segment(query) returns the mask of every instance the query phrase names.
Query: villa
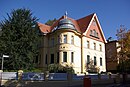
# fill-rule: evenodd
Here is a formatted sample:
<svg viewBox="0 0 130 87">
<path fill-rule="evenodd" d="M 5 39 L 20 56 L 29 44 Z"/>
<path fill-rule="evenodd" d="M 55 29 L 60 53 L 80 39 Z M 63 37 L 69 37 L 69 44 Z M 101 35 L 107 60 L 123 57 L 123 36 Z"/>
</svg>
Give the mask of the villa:
<svg viewBox="0 0 130 87">
<path fill-rule="evenodd" d="M 66 14 L 60 18 L 51 26 L 46 25 L 41 23 L 38 23 L 40 30 L 42 34 L 42 39 L 40 47 L 40 51 L 39 60 L 38 66 L 44 70 L 47 68 L 48 64 L 60 64 L 64 66 L 67 65 L 73 67 L 73 68 L 75 71 L 75 73 L 84 73 L 89 71 L 90 69 L 88 68 L 94 68 L 98 69 L 98 72 L 105 72 L 106 70 L 105 50 L 105 46 L 106 40 L 103 33 L 102 29 L 96 14 L 94 13 L 82 18 L 81 18 L 77 20 L 68 17 L 67 14 Z"/>
</svg>

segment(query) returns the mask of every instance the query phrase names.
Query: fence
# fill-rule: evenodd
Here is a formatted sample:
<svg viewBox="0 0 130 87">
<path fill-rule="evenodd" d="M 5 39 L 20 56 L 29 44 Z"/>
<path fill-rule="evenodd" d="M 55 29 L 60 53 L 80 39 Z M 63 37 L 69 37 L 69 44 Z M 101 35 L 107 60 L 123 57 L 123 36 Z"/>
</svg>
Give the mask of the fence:
<svg viewBox="0 0 130 87">
<path fill-rule="evenodd" d="M 23 73 L 22 76 L 22 80 L 44 80 L 44 73 L 34 73 L 30 72 L 28 73 Z"/>
<path fill-rule="evenodd" d="M 7 80 L 16 79 L 17 77 L 17 72 L 1 72 L 2 78 L 2 79 Z"/>
<path fill-rule="evenodd" d="M 44 74 L 45 73 L 39 73 L 27 72 L 26 74 L 26 72 L 22 74 L 22 80 L 42 80 L 40 81 L 45 80 L 44 77 L 45 79 Z M 67 80 L 68 78 L 68 74 L 66 73 L 49 73 L 48 81 L 49 80 Z M 2 79 L 5 80 L 17 79 L 18 78 L 17 73 L 18 72 L 2 72 Z M 72 74 L 71 77 L 72 75 L 72 80 L 82 80 L 84 78 L 84 74 Z M 86 75 L 92 79 L 99 79 L 99 78 L 98 74 L 88 74 L 90 75 Z M 100 78 L 103 79 L 109 79 L 109 75 L 104 74 L 103 76 L 102 74 Z M 117 74 L 113 74 L 115 75 L 111 75 L 111 78 L 116 78 Z M 128 78 L 130 78 L 130 75 L 127 75 Z M 121 75 L 118 77 L 122 78 L 122 75 Z"/>
</svg>

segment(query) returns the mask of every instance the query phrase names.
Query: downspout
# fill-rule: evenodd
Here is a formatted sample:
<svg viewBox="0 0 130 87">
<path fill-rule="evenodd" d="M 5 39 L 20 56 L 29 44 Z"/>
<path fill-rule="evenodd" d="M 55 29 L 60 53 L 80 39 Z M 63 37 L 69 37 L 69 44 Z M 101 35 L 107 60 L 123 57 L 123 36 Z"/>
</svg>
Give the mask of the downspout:
<svg viewBox="0 0 130 87">
<path fill-rule="evenodd" d="M 83 73 L 83 34 L 81 34 L 81 73 Z"/>
<path fill-rule="evenodd" d="M 46 42 L 48 43 L 47 46 L 47 72 L 48 70 L 48 66 L 50 62 L 50 40 L 49 42 L 50 38 L 50 35 L 48 35 L 47 38 L 48 41 Z"/>
</svg>

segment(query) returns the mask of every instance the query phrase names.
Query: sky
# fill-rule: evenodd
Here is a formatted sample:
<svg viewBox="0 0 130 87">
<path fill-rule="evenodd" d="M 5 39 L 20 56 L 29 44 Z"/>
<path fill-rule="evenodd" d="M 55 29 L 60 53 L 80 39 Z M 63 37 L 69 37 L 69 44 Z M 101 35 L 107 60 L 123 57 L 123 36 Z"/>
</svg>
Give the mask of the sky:
<svg viewBox="0 0 130 87">
<path fill-rule="evenodd" d="M 111 38 L 116 39 L 116 35 L 117 29 L 119 29 L 121 24 L 125 26 L 125 28 L 130 29 L 130 0 L 0 0 L 0 21 L 4 20 L 4 18 L 7 18 L 7 13 L 12 13 L 10 12 L 14 9 L 22 8 L 26 8 L 31 10 L 33 14 L 33 16 L 36 16 L 39 20 L 38 22 L 44 23 L 48 21 L 49 19 L 53 19 L 55 18 L 57 19 L 64 15 L 67 10 L 68 16 L 74 19 L 79 19 L 93 13 L 96 13 L 98 17 L 100 24 L 104 33 L 106 39 L 108 39 L 109 37 L 113 37 Z"/>
</svg>

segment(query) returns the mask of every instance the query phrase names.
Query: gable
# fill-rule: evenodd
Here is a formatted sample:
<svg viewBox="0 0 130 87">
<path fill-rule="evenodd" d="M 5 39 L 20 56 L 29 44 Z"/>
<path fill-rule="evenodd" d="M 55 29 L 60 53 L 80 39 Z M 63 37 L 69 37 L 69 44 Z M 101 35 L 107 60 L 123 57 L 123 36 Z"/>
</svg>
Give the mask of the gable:
<svg viewBox="0 0 130 87">
<path fill-rule="evenodd" d="M 77 22 L 80 28 L 82 34 L 83 33 L 84 33 L 89 25 L 90 22 L 94 14 L 95 13 L 91 14 L 85 17 L 78 19 Z"/>
<path fill-rule="evenodd" d="M 105 43 L 106 41 L 103 33 L 100 25 L 98 19 L 97 20 L 96 14 L 95 14 L 92 19 L 85 33 L 83 34 L 87 36 L 86 37 L 93 39 L 98 41 L 103 42 Z"/>
</svg>

